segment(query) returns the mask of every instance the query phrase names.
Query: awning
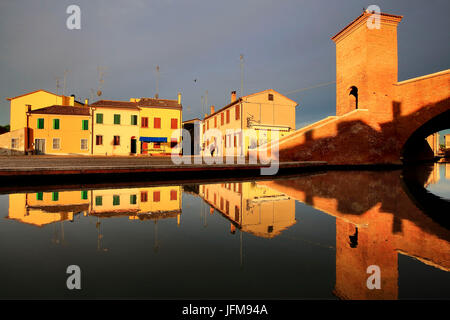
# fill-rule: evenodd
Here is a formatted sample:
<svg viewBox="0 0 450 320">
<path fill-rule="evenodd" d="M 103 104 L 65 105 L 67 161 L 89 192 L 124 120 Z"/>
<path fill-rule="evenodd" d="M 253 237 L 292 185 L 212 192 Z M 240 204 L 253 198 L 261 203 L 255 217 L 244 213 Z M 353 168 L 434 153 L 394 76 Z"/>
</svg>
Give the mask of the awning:
<svg viewBox="0 0 450 320">
<path fill-rule="evenodd" d="M 140 137 L 140 139 L 139 140 L 143 142 L 167 142 L 167 138 L 165 137 Z"/>
</svg>

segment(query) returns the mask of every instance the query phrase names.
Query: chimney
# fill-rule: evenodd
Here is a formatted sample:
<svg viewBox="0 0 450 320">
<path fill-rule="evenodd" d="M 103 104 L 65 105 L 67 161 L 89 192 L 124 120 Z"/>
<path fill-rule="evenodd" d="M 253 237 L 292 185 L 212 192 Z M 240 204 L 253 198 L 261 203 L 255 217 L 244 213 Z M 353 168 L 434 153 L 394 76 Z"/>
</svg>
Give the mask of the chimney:
<svg viewBox="0 0 450 320">
<path fill-rule="evenodd" d="M 85 106 L 88 106 L 89 104 L 89 100 L 87 99 L 86 98 L 84 102 Z"/>
<path fill-rule="evenodd" d="M 236 91 L 232 91 L 231 94 L 231 102 L 234 102 L 236 99 Z"/>
<path fill-rule="evenodd" d="M 159 94 L 157 92 L 155 95 L 155 99 L 158 99 L 159 98 Z"/>
<path fill-rule="evenodd" d="M 181 94 L 182 93 L 178 92 L 178 104 L 181 104 Z"/>
<path fill-rule="evenodd" d="M 211 105 L 210 108 L 210 114 L 213 114 L 215 112 L 215 108 L 214 105 Z"/>
<path fill-rule="evenodd" d="M 30 112 L 31 110 L 31 105 L 29 104 L 25 105 L 27 106 L 27 112 Z"/>
</svg>

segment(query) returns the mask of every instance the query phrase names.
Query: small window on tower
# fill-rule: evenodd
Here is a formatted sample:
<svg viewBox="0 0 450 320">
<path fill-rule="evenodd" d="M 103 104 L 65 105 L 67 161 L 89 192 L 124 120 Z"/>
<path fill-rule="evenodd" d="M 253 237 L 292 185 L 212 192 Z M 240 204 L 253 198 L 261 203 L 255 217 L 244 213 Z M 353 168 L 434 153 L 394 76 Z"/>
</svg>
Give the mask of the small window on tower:
<svg viewBox="0 0 450 320">
<path fill-rule="evenodd" d="M 273 94 L 268 94 L 268 99 L 269 101 L 273 101 L 274 99 L 274 98 Z"/>
</svg>

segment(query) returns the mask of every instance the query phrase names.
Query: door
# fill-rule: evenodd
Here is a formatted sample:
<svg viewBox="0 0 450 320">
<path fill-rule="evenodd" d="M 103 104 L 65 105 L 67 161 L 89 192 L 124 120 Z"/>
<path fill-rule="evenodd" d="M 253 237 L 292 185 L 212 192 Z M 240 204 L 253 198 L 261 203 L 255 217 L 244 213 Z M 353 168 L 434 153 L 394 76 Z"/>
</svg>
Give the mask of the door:
<svg viewBox="0 0 450 320">
<path fill-rule="evenodd" d="M 132 154 L 136 154 L 136 139 L 132 138 L 131 139 L 131 152 Z"/>
<path fill-rule="evenodd" d="M 45 139 L 35 139 L 35 148 L 36 154 L 45 154 Z"/>
<path fill-rule="evenodd" d="M 148 143 L 146 142 L 142 142 L 141 149 L 141 153 L 143 154 L 147 154 L 148 152 Z"/>
</svg>

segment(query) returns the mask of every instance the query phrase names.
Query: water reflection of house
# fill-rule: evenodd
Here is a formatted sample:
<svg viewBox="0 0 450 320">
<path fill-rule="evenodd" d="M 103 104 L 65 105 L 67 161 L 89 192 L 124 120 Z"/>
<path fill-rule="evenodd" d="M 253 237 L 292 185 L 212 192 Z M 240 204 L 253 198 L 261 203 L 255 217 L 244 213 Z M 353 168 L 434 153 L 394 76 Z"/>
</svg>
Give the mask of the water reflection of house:
<svg viewBox="0 0 450 320">
<path fill-rule="evenodd" d="M 272 238 L 278 235 L 284 230 L 290 227 L 296 223 L 295 216 L 295 201 L 284 194 L 253 182 L 246 182 L 242 183 L 229 183 L 206 185 L 201 185 L 199 195 L 213 208 L 220 212 L 221 214 L 231 221 L 231 231 L 234 232 L 236 226 L 242 230 L 260 237 L 268 238 Z"/>
<path fill-rule="evenodd" d="M 9 194 L 9 214 L 7 218 L 38 226 L 43 226 L 59 221 L 72 220 L 76 214 L 90 215 L 102 218 L 127 216 L 131 219 L 153 219 L 176 218 L 179 224 L 181 211 L 181 186 L 166 186 L 162 187 L 141 188 L 70 191 L 63 191 L 14 194 Z"/>
<path fill-rule="evenodd" d="M 89 214 L 99 217 L 114 217 L 127 216 L 131 219 L 140 219 L 138 220 L 152 219 L 156 220 L 160 219 L 176 217 L 179 222 L 182 207 L 181 194 L 181 186 L 166 186 L 162 187 L 151 187 L 141 188 L 92 190 L 92 206 Z"/>
<path fill-rule="evenodd" d="M 9 213 L 7 218 L 29 224 L 41 227 L 58 221 L 73 220 L 74 216 L 79 213 L 86 213 L 89 209 L 89 199 L 87 191 L 70 191 L 60 192 L 56 191 L 54 192 L 44 192 L 20 194 L 13 194 L 9 195 Z"/>
</svg>

